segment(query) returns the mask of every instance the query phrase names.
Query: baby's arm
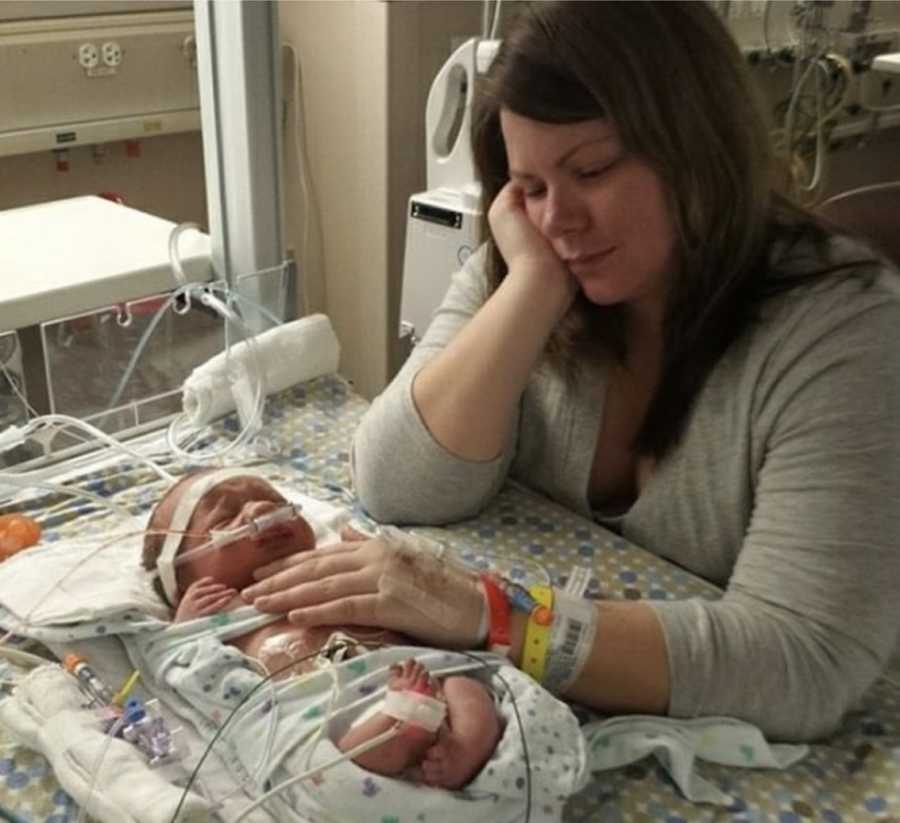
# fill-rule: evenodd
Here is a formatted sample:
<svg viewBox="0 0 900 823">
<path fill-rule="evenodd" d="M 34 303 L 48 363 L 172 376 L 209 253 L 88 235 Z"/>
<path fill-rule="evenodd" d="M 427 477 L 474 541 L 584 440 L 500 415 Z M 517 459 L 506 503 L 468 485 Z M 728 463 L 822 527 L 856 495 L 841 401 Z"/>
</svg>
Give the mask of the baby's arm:
<svg viewBox="0 0 900 823">
<path fill-rule="evenodd" d="M 212 577 L 204 577 L 191 584 L 179 601 L 174 618 L 174 622 L 182 622 L 214 614 L 222 610 L 237 594 L 236 590 L 217 582 Z"/>
</svg>

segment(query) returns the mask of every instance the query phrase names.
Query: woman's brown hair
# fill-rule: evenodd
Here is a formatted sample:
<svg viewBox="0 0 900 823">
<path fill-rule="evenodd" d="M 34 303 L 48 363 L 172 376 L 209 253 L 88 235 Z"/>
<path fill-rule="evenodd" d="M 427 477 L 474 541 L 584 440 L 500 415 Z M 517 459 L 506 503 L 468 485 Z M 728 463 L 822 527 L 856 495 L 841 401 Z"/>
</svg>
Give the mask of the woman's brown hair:
<svg viewBox="0 0 900 823">
<path fill-rule="evenodd" d="M 656 171 L 668 193 L 671 216 L 677 233 L 681 265 L 669 286 L 661 379 L 633 445 L 639 452 L 660 458 L 678 441 L 695 397 L 718 359 L 753 319 L 756 306 L 768 295 L 799 284 L 823 271 L 781 278 L 771 269 L 770 250 L 779 237 L 789 247 L 801 236 L 810 236 L 821 249 L 826 234 L 813 217 L 773 190 L 774 168 L 767 122 L 754 83 L 730 34 L 706 2 L 541 2 L 528 5 L 512 24 L 486 77 L 480 82 L 473 109 L 472 142 L 476 166 L 482 185 L 483 214 L 508 180 L 508 164 L 500 124 L 500 108 L 543 122 L 564 124 L 609 116 L 617 125 L 625 150 L 640 157 Z M 572 312 L 550 338 L 547 357 L 573 378 L 577 356 L 595 356 L 603 351 L 622 361 L 626 355 L 621 308 L 595 306 L 579 294 Z M 495 289 L 507 272 L 486 221 L 489 284 Z"/>
</svg>

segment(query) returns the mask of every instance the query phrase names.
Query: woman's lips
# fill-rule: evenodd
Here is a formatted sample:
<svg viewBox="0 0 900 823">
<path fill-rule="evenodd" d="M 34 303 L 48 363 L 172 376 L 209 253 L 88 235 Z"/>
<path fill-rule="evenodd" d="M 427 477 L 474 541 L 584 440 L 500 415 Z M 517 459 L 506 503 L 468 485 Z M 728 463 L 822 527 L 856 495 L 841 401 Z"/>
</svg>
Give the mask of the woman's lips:
<svg viewBox="0 0 900 823">
<path fill-rule="evenodd" d="M 577 273 L 582 270 L 589 269 L 595 266 L 615 251 L 615 247 L 610 248 L 594 253 L 573 256 L 565 260 L 566 264 L 573 273 Z"/>
</svg>

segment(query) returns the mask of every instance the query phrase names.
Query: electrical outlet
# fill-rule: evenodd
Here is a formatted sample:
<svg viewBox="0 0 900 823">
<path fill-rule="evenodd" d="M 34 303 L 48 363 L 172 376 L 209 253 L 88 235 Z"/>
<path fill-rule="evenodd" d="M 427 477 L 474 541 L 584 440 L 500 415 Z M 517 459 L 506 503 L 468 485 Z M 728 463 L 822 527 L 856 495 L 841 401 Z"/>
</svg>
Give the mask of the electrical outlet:
<svg viewBox="0 0 900 823">
<path fill-rule="evenodd" d="M 122 50 L 119 44 L 113 41 L 109 41 L 102 45 L 102 57 L 105 64 L 110 67 L 116 67 L 122 63 Z"/>
<path fill-rule="evenodd" d="M 78 54 L 78 61 L 81 66 L 86 69 L 91 69 L 96 67 L 99 63 L 100 59 L 99 52 L 95 44 L 89 43 L 84 43 L 79 47 Z"/>
</svg>

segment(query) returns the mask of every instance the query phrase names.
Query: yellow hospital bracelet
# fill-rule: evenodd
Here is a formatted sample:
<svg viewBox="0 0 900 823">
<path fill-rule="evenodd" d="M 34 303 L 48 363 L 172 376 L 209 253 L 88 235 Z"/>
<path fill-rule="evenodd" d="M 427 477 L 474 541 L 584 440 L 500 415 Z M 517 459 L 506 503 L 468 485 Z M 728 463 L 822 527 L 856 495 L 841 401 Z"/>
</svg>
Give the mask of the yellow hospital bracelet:
<svg viewBox="0 0 900 823">
<path fill-rule="evenodd" d="M 522 656 L 522 669 L 538 682 L 542 682 L 550 643 L 552 619 L 553 593 L 552 588 L 547 586 L 535 585 L 529 588 L 529 593 L 539 605 L 532 610 L 526 627 L 524 648 Z"/>
</svg>

